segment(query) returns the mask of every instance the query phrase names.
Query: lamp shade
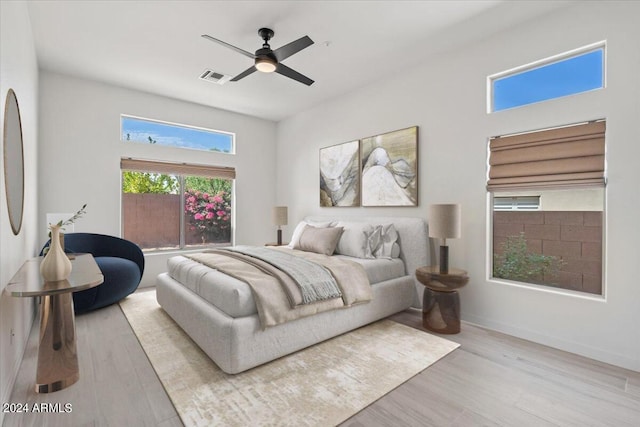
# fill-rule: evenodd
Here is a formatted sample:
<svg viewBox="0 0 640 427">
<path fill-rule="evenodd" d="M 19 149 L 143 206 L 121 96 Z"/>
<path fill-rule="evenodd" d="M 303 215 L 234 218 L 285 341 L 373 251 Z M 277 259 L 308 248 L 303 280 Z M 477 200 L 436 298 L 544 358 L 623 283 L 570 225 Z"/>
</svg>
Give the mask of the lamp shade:
<svg viewBox="0 0 640 427">
<path fill-rule="evenodd" d="M 445 239 L 450 238 L 459 238 L 461 235 L 461 208 L 459 204 L 434 204 L 429 206 L 428 213 L 428 221 L 429 237 L 436 238 L 441 238 Z"/>
<path fill-rule="evenodd" d="M 266 73 L 270 73 L 275 71 L 277 67 L 277 62 L 269 57 L 260 57 L 255 60 L 255 67 L 258 71 Z"/>
<path fill-rule="evenodd" d="M 274 225 L 280 226 L 288 224 L 288 208 L 285 206 L 275 206 L 272 211 L 272 221 Z"/>
</svg>

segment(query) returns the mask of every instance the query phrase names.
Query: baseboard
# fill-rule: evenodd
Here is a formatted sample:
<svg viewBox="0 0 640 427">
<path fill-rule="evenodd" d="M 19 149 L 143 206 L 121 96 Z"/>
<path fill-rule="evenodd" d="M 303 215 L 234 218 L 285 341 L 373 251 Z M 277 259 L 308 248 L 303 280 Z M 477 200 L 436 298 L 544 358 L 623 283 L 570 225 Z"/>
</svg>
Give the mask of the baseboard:
<svg viewBox="0 0 640 427">
<path fill-rule="evenodd" d="M 32 314 L 30 317 L 30 324 L 26 330 L 28 331 L 24 339 L 24 345 L 21 350 L 19 356 L 16 360 L 11 372 L 9 374 L 9 379 L 4 390 L 2 390 L 2 395 L 0 402 L 5 403 L 17 403 L 15 402 L 11 402 L 11 396 L 19 371 L 22 362 L 29 342 L 29 337 L 34 324 L 34 322 L 37 312 L 35 305 L 32 305 Z M 3 425 L 5 411 L 0 411 L 0 426 Z"/>
<path fill-rule="evenodd" d="M 640 372 L 640 360 L 631 356 L 610 352 L 605 350 L 580 343 L 548 335 L 502 323 L 474 316 L 464 315 L 463 321 L 476 326 L 502 333 L 565 351 L 633 371 Z"/>
</svg>

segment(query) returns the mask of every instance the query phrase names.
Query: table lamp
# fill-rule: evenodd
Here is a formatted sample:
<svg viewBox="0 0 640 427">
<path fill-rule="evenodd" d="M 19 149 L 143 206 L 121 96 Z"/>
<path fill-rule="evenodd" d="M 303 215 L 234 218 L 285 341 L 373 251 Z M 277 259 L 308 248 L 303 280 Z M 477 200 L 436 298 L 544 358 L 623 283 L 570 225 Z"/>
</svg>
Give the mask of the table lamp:
<svg viewBox="0 0 640 427">
<path fill-rule="evenodd" d="M 439 265 L 441 274 L 448 274 L 448 247 L 446 244 L 446 238 L 459 238 L 461 235 L 461 209 L 459 204 L 434 204 L 429 206 L 428 215 L 428 221 L 429 237 L 443 239 L 442 245 L 440 247 L 440 258 Z"/>
<path fill-rule="evenodd" d="M 278 227 L 277 232 L 277 244 L 278 246 L 282 245 L 282 231 L 281 226 L 288 224 L 288 210 L 286 206 L 277 206 L 273 208 L 272 215 L 272 223 Z"/>
</svg>

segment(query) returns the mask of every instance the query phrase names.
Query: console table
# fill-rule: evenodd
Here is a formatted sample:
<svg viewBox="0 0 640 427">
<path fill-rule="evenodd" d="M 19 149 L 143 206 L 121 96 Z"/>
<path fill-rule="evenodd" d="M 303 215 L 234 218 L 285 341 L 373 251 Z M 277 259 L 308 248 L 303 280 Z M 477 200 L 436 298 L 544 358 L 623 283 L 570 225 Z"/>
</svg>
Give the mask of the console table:
<svg viewBox="0 0 640 427">
<path fill-rule="evenodd" d="M 425 286 L 423 301 L 423 327 L 434 332 L 445 334 L 455 334 L 460 332 L 460 304 L 459 295 L 457 289 L 467 284 L 469 278 L 466 271 L 458 269 L 452 268 L 445 274 L 439 273 L 439 266 L 435 266 L 421 267 L 416 270 L 416 279 Z"/>
<path fill-rule="evenodd" d="M 42 257 L 27 260 L 7 285 L 7 290 L 13 297 L 41 297 L 40 310 L 40 330 L 35 392 L 40 393 L 54 392 L 66 388 L 79 380 L 79 370 L 76 345 L 75 322 L 72 293 L 100 285 L 104 279 L 102 273 L 91 254 L 77 254 L 71 256 L 72 270 L 68 279 L 54 282 L 47 282 L 42 278 L 39 268 Z"/>
</svg>

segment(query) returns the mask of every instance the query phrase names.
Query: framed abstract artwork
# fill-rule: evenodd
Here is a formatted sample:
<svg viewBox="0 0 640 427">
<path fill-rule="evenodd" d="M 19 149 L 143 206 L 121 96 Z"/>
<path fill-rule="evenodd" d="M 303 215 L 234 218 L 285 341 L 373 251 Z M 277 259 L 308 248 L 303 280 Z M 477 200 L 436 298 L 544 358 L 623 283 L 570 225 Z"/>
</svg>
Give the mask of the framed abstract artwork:
<svg viewBox="0 0 640 427">
<path fill-rule="evenodd" d="M 359 141 L 353 141 L 319 149 L 320 150 L 320 206 L 325 207 L 338 206 L 349 207 L 360 206 L 360 182 Z"/>
<path fill-rule="evenodd" d="M 361 171 L 361 205 L 370 207 L 377 206 L 418 206 L 418 126 L 412 127 L 362 139 L 360 143 Z"/>
</svg>

